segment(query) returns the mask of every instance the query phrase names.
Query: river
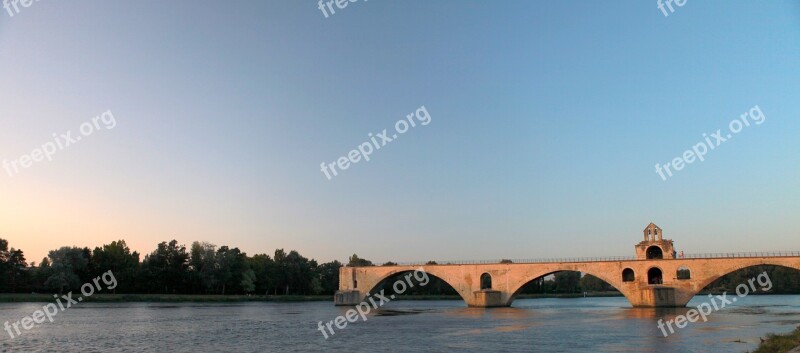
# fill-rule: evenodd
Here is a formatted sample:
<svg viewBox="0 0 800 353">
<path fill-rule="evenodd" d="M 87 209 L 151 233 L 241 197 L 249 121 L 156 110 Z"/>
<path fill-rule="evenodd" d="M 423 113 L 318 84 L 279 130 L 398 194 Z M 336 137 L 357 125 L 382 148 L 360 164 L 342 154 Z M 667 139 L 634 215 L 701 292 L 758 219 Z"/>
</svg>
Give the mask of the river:
<svg viewBox="0 0 800 353">
<path fill-rule="evenodd" d="M 369 314 L 366 321 L 355 322 L 326 339 L 318 329 L 317 322 L 333 320 L 348 308 L 333 306 L 331 302 L 273 303 L 213 303 L 80 303 L 54 316 L 54 322 L 39 324 L 13 340 L 4 330 L 0 339 L 0 352 L 244 352 L 436 352 L 459 351 L 555 352 L 745 352 L 753 350 L 767 333 L 787 333 L 800 323 L 800 295 L 775 295 L 770 296 L 750 296 L 710 314 L 708 322 L 695 322 L 665 338 L 657 326 L 658 319 L 671 319 L 689 309 L 633 309 L 624 298 L 519 299 L 509 308 L 484 309 L 467 307 L 460 301 L 394 301 Z M 41 308 L 44 303 L 2 303 L 0 307 L 0 323 L 17 321 Z M 697 296 L 688 305 L 693 308 L 709 298 Z"/>
</svg>

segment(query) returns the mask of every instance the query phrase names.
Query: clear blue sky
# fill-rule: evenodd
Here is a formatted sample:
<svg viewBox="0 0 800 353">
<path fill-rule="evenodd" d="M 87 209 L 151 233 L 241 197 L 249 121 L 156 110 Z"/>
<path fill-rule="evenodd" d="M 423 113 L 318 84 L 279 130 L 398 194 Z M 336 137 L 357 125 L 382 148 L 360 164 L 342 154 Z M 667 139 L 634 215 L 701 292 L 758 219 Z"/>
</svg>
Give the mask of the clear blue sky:
<svg viewBox="0 0 800 353">
<path fill-rule="evenodd" d="M 250 254 L 293 249 L 321 261 L 344 260 L 353 253 L 377 261 L 398 261 L 631 255 L 644 227 L 653 220 L 681 251 L 696 252 L 800 249 L 800 138 L 800 5 L 791 1 L 689 1 L 666 18 L 656 7 L 656 1 L 358 1 L 326 19 L 314 1 L 41 1 L 13 16 L 0 12 L 0 158 L 12 160 L 51 140 L 51 134 L 72 129 L 110 108 L 118 123 L 113 130 L 101 131 L 12 177 L 0 173 L 0 235 L 37 262 L 50 250 L 63 245 L 96 246 L 124 237 L 134 249 L 150 253 L 158 242 L 175 238 L 188 245 L 196 239 L 237 247 Z M 413 130 L 330 181 L 319 171 L 320 162 L 331 162 L 424 104 L 433 122 Z M 757 104 L 768 117 L 664 182 L 655 172 L 654 163 L 665 164 Z"/>
</svg>

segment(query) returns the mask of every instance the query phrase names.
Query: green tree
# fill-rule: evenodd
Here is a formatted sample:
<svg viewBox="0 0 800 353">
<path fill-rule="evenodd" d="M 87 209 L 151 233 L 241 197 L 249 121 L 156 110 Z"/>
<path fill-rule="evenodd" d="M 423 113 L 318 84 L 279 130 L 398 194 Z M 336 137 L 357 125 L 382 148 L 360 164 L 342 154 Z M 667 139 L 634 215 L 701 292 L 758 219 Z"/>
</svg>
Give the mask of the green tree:
<svg viewBox="0 0 800 353">
<path fill-rule="evenodd" d="M 254 292 L 256 287 L 255 285 L 256 281 L 256 277 L 255 273 L 252 269 L 248 269 L 242 273 L 242 279 L 240 283 L 240 287 L 241 287 L 243 292 L 249 294 Z"/>
<path fill-rule="evenodd" d="M 604 281 L 590 274 L 586 274 L 580 279 L 579 284 L 581 291 L 586 292 L 597 292 L 614 291 L 613 287 Z"/>
<path fill-rule="evenodd" d="M 357 254 L 353 254 L 353 255 L 349 257 L 348 267 L 352 267 L 373 266 L 372 262 L 368 260 L 359 258 Z"/>
<path fill-rule="evenodd" d="M 276 249 L 274 255 L 274 265 L 270 272 L 272 273 L 274 278 L 272 283 L 274 287 L 273 290 L 274 294 L 278 295 L 278 289 L 283 290 L 283 294 L 288 294 L 289 285 L 288 261 L 286 252 L 282 249 Z"/>
<path fill-rule="evenodd" d="M 274 279 L 274 273 L 276 265 L 270 256 L 266 254 L 258 254 L 247 259 L 250 264 L 250 268 L 254 272 L 255 278 L 255 287 L 254 291 L 257 293 L 264 293 L 265 295 L 269 294 L 270 289 L 275 288 Z"/>
<path fill-rule="evenodd" d="M 78 276 L 80 284 L 92 282 L 92 279 L 96 278 L 95 273 L 98 271 L 95 269 L 95 265 L 92 261 L 93 255 L 92 250 L 87 247 L 83 247 L 85 248 L 80 248 L 83 258 L 87 259 L 87 264 L 83 267 L 76 270 L 76 273 Z"/>
<path fill-rule="evenodd" d="M 316 270 L 317 264 L 315 260 L 310 260 L 302 256 L 296 251 L 292 250 L 289 254 L 287 254 L 283 263 L 283 270 L 286 271 L 286 294 L 290 294 L 290 289 L 299 294 L 307 294 L 311 293 L 311 282 L 313 278 L 313 274 Z"/>
<path fill-rule="evenodd" d="M 555 290 L 561 293 L 575 293 L 579 292 L 579 283 L 581 275 L 580 272 L 567 271 L 563 271 L 555 274 L 554 280 Z"/>
<path fill-rule="evenodd" d="M 24 281 L 26 273 L 25 270 L 27 266 L 26 260 L 22 250 L 16 250 L 11 247 L 7 262 L 7 271 L 6 275 L 8 279 L 8 285 L 11 292 L 15 293 L 20 284 Z"/>
<path fill-rule="evenodd" d="M 48 253 L 51 263 L 52 274 L 47 279 L 44 284 L 48 288 L 55 290 L 61 295 L 65 289 L 77 289 L 81 284 L 81 279 L 78 273 L 83 273 L 87 268 L 89 261 L 84 250 L 77 247 L 62 247 Z"/>
<path fill-rule="evenodd" d="M 37 267 L 32 269 L 31 280 L 31 284 L 30 286 L 32 291 L 45 291 L 47 290 L 44 285 L 46 281 L 53 273 L 50 261 L 48 257 L 44 257 Z"/>
<path fill-rule="evenodd" d="M 214 293 L 218 285 L 217 272 L 217 254 L 215 245 L 207 242 L 198 242 L 196 241 L 192 243 L 190 250 L 190 260 L 188 269 L 191 285 L 194 291 L 209 293 Z"/>
<path fill-rule="evenodd" d="M 189 255 L 186 251 L 185 246 L 178 244 L 176 240 L 159 243 L 157 249 L 152 253 L 146 256 L 143 265 L 143 272 L 145 272 L 148 283 L 146 287 L 160 291 L 163 289 L 163 293 L 168 294 L 180 293 L 185 290 L 185 284 L 187 281 L 187 271 L 189 264 Z"/>
<path fill-rule="evenodd" d="M 27 266 L 23 251 L 8 247 L 8 242 L 4 239 L 0 239 L 0 292 L 4 292 L 8 291 L 12 292 L 16 292 L 17 288 L 24 282 L 26 273 L 25 270 Z"/>
<path fill-rule="evenodd" d="M 334 294 L 339 287 L 339 271 L 342 265 L 339 261 L 334 260 L 334 261 L 322 264 L 317 267 L 317 271 L 319 280 L 321 287 L 320 293 L 329 294 Z"/>
<path fill-rule="evenodd" d="M 0 291 L 7 291 L 9 286 L 8 279 L 9 267 L 8 260 L 10 256 L 7 240 L 0 238 Z"/>
<path fill-rule="evenodd" d="M 221 287 L 221 294 L 225 295 L 230 288 L 235 293 L 244 293 L 242 286 L 243 280 L 243 276 L 250 270 L 248 262 L 246 260 L 246 254 L 241 252 L 238 248 L 231 249 L 226 246 L 222 246 L 217 252 L 216 258 L 217 262 L 216 268 L 217 270 L 217 278 L 219 279 Z"/>
<path fill-rule="evenodd" d="M 131 252 L 129 248 L 124 240 L 118 240 L 94 249 L 91 260 L 94 265 L 94 278 L 110 270 L 114 275 L 118 282 L 118 286 L 112 290 L 114 294 L 118 291 L 123 292 L 130 292 L 134 289 L 133 285 L 135 281 L 139 268 L 139 258 L 140 256 L 138 252 Z"/>
</svg>

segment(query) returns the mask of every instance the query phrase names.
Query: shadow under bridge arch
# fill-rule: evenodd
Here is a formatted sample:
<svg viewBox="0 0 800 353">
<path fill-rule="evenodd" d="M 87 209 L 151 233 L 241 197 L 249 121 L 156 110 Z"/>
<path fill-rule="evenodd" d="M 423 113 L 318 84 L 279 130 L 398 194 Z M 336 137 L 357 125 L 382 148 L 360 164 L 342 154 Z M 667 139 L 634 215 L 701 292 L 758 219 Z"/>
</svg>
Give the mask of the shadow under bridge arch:
<svg viewBox="0 0 800 353">
<path fill-rule="evenodd" d="M 626 285 L 622 283 L 623 275 L 623 268 L 617 273 L 608 273 L 580 267 L 571 267 L 569 268 L 557 268 L 545 270 L 525 277 L 512 287 L 513 291 L 506 305 L 511 306 L 513 302 L 518 296 L 526 294 L 575 294 L 579 295 L 585 292 L 602 292 L 611 295 L 622 295 L 632 304 L 629 294 L 625 289 Z M 616 278 L 611 278 L 612 274 Z"/>
<path fill-rule="evenodd" d="M 435 270 L 427 266 L 424 271 L 420 270 L 407 269 L 394 271 L 389 273 L 382 278 L 365 293 L 365 297 L 380 295 L 390 300 L 398 299 L 404 296 L 457 296 L 466 304 L 465 294 L 460 291 L 443 276 L 437 276 Z"/>
</svg>

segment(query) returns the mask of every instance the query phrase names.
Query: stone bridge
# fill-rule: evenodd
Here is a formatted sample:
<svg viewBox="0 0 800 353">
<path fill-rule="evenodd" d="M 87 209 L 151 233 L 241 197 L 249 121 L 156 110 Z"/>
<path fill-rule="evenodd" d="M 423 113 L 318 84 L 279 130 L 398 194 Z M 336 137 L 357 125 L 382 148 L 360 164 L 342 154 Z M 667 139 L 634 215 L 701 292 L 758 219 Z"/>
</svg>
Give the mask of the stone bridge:
<svg viewBox="0 0 800 353">
<path fill-rule="evenodd" d="M 340 268 L 340 289 L 335 296 L 335 305 L 357 305 L 385 284 L 388 280 L 421 268 L 430 276 L 439 278 L 454 288 L 469 307 L 495 307 L 510 306 L 516 296 L 526 284 L 545 276 L 563 271 L 574 271 L 592 275 L 606 282 L 621 292 L 634 307 L 683 307 L 700 291 L 717 279 L 725 275 L 748 267 L 762 265 L 776 265 L 800 270 L 800 252 L 731 254 L 679 256 L 674 252 L 671 240 L 662 240 L 659 227 L 651 223 L 645 230 L 645 240 L 636 246 L 637 256 L 629 259 L 584 261 L 578 260 L 520 263 L 452 264 L 392 266 L 346 267 Z"/>
</svg>

